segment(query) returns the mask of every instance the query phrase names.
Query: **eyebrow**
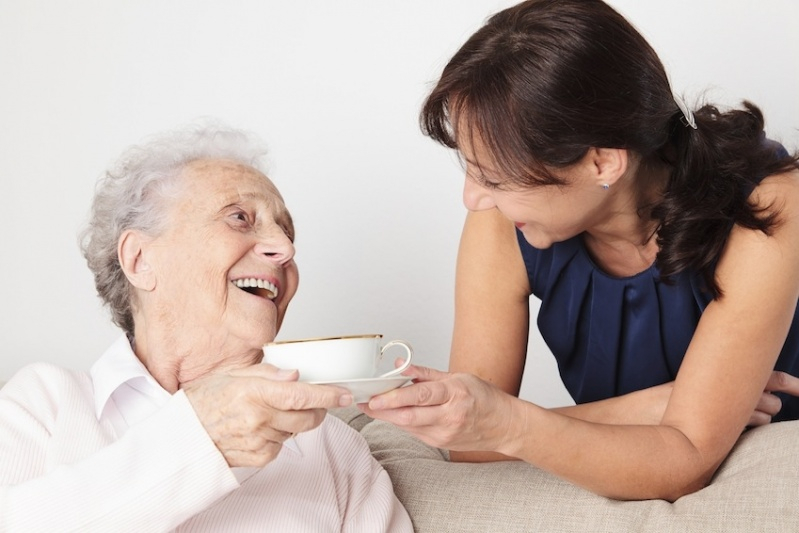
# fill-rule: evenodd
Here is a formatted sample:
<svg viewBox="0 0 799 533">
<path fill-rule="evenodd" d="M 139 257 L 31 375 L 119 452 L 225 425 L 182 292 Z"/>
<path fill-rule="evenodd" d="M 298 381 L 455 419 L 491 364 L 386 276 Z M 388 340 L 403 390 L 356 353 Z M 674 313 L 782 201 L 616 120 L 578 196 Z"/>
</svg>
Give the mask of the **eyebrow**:
<svg viewBox="0 0 799 533">
<path fill-rule="evenodd" d="M 489 179 L 489 175 L 493 175 L 495 179 L 498 171 L 492 167 L 487 167 L 479 162 L 475 159 L 468 158 L 461 156 L 461 159 L 465 164 L 470 165 L 474 169 L 473 173 L 477 175 L 482 179 L 487 180 Z"/>
<path fill-rule="evenodd" d="M 240 193 L 230 194 L 224 198 L 220 212 L 234 205 L 247 201 L 264 202 L 270 210 L 274 211 L 276 218 L 284 217 L 288 214 L 288 210 L 279 193 L 275 193 L 266 195 L 261 193 L 253 192 Z"/>
<path fill-rule="evenodd" d="M 270 207 L 274 207 L 277 203 L 282 203 L 282 200 L 276 201 L 281 198 L 275 194 L 266 195 L 261 193 L 251 192 L 246 192 L 242 193 L 237 193 L 226 196 L 224 200 L 225 206 L 229 206 L 244 201 L 261 201 L 265 203 Z"/>
<path fill-rule="evenodd" d="M 272 203 L 273 199 L 278 195 L 271 194 L 273 195 L 265 195 L 261 193 L 249 192 L 239 193 L 236 196 L 237 198 L 247 200 L 263 200 L 268 203 Z"/>
</svg>

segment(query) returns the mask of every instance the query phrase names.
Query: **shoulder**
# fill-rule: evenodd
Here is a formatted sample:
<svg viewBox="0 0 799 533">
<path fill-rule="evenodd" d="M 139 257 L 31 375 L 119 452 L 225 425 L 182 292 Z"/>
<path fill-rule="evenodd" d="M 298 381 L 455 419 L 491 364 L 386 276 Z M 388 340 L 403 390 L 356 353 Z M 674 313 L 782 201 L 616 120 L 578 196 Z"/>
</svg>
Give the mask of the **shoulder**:
<svg viewBox="0 0 799 533">
<path fill-rule="evenodd" d="M 85 396 L 91 398 L 92 394 L 92 382 L 88 373 L 68 369 L 48 363 L 41 362 L 28 365 L 19 370 L 0 390 L 0 398 L 35 408 L 43 408 L 48 410 L 55 411 L 64 399 Z"/>
<path fill-rule="evenodd" d="M 717 269 L 716 274 L 725 293 L 737 285 L 742 293 L 752 290 L 771 297 L 778 294 L 794 307 L 796 303 L 795 298 L 799 292 L 799 170 L 766 176 L 748 198 L 750 203 L 763 216 L 773 216 L 774 224 L 765 232 L 738 224 L 733 227 L 728 238 Z"/>
<path fill-rule="evenodd" d="M 786 218 L 796 218 L 799 213 L 799 170 L 791 171 L 767 176 L 754 188 L 749 198 L 750 203 L 758 209 L 762 209 L 769 213 L 776 213 L 782 221 Z"/>
<path fill-rule="evenodd" d="M 38 385 L 45 388 L 68 387 L 82 387 L 92 382 L 87 372 L 74 370 L 58 366 L 51 363 L 41 362 L 37 362 L 25 366 L 15 373 L 2 390 L 7 391 L 6 387 L 11 390 L 22 385 Z"/>
<path fill-rule="evenodd" d="M 768 237 L 763 242 L 773 241 L 778 244 L 780 249 L 799 249 L 799 195 L 799 169 L 787 172 L 770 175 L 763 179 L 754 189 L 749 197 L 750 204 L 764 216 L 773 216 L 774 223 L 767 233 Z M 761 234 L 757 231 L 736 227 L 732 233 L 750 233 Z M 756 235 L 752 238 L 763 238 Z"/>
</svg>

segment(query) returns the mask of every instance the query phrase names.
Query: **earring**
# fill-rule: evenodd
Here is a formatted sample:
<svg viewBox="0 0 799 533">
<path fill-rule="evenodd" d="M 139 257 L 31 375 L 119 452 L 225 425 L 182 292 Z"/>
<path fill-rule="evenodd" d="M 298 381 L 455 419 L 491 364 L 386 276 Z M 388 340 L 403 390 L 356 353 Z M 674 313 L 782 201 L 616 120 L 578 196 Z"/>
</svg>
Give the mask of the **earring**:
<svg viewBox="0 0 799 533">
<path fill-rule="evenodd" d="M 602 184 L 601 186 L 604 190 L 608 190 L 610 187 L 610 185 L 606 183 Z"/>
</svg>

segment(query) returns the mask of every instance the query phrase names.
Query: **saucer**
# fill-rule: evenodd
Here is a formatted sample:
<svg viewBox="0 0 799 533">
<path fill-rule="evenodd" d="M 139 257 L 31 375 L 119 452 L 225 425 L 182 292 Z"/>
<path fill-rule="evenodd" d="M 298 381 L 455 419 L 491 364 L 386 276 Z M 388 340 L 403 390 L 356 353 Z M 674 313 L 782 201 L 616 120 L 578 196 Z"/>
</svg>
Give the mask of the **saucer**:
<svg viewBox="0 0 799 533">
<path fill-rule="evenodd" d="M 340 381 L 312 381 L 307 383 L 341 386 L 349 390 L 353 395 L 354 403 L 361 403 L 368 402 L 371 397 L 398 388 L 413 379 L 406 376 L 391 376 L 393 377 L 381 378 L 382 377 L 372 378 L 356 379 Z"/>
</svg>

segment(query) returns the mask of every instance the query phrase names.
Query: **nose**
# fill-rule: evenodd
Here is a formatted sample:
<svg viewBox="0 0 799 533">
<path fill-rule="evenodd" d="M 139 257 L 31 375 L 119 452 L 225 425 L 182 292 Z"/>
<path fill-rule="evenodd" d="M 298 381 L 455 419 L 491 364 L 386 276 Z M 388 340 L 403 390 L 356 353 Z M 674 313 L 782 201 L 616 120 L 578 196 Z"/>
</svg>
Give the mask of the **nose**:
<svg viewBox="0 0 799 533">
<path fill-rule="evenodd" d="M 259 255 L 264 256 L 273 262 L 280 265 L 284 265 L 292 260 L 295 254 L 295 249 L 292 242 L 283 230 L 276 226 L 266 231 L 260 232 L 258 241 L 255 247 L 255 252 Z"/>
<path fill-rule="evenodd" d="M 479 211 L 491 209 L 496 206 L 493 196 L 490 190 L 482 186 L 473 179 L 467 176 L 465 180 L 463 192 L 463 202 L 466 208 L 471 211 Z"/>
</svg>

